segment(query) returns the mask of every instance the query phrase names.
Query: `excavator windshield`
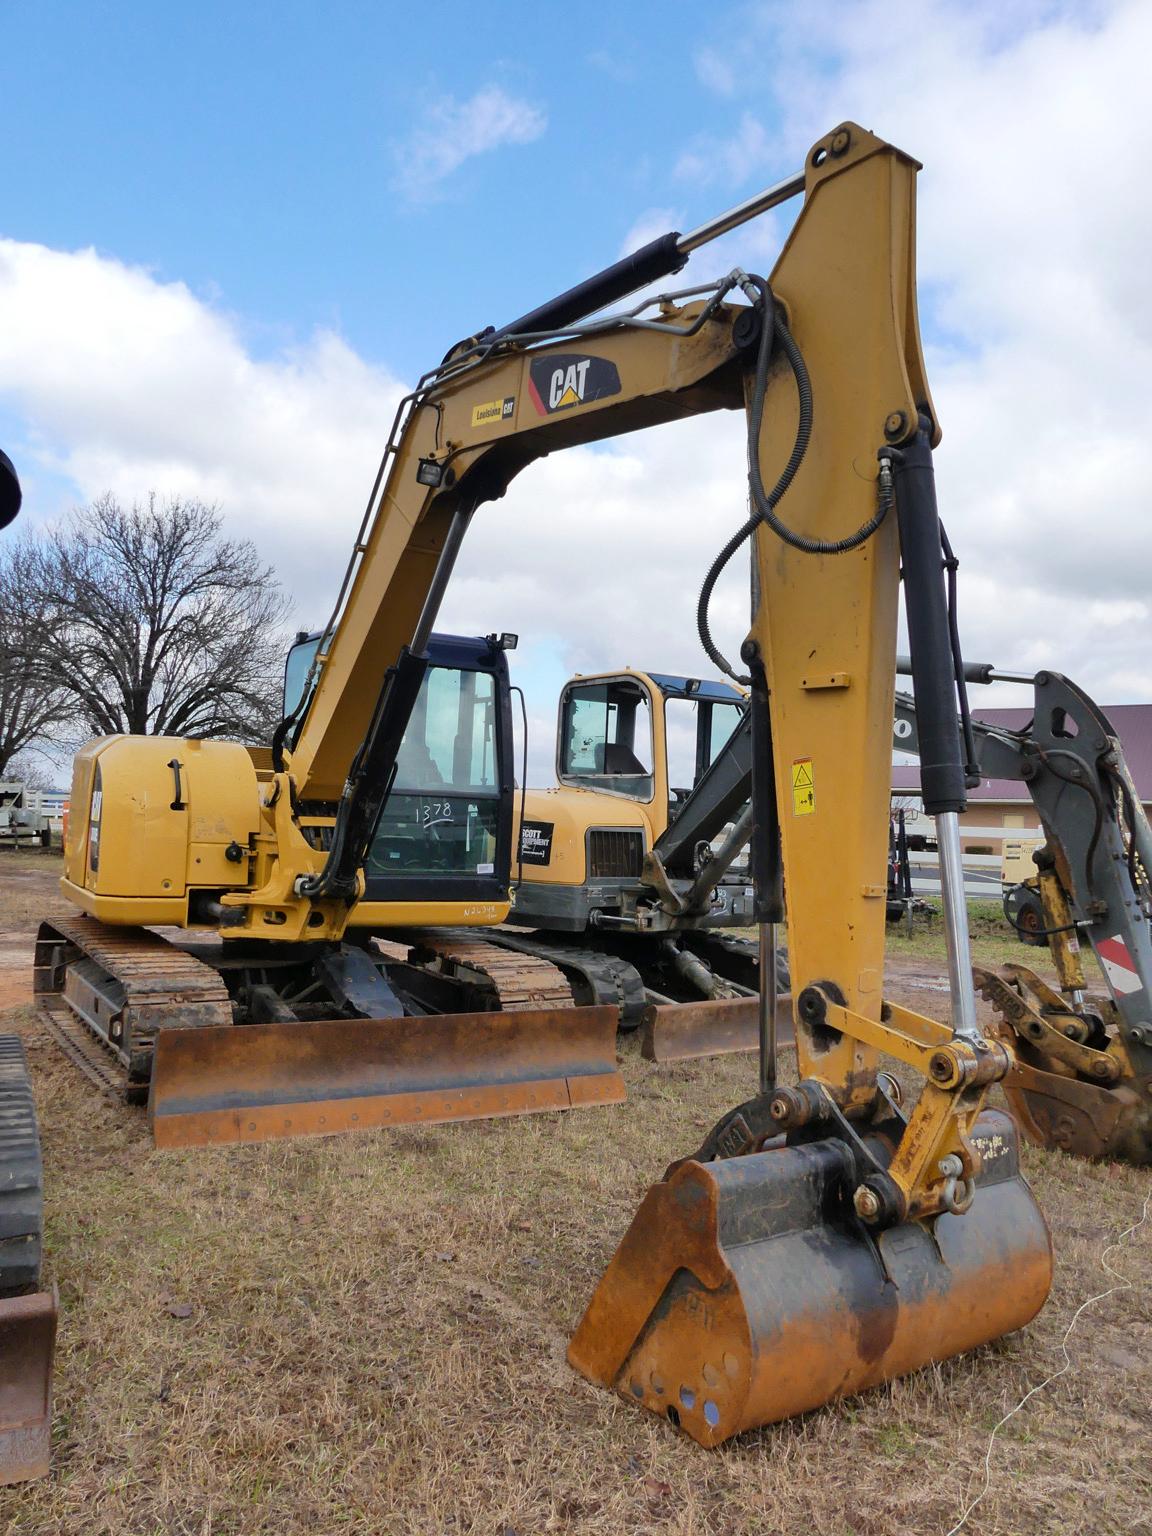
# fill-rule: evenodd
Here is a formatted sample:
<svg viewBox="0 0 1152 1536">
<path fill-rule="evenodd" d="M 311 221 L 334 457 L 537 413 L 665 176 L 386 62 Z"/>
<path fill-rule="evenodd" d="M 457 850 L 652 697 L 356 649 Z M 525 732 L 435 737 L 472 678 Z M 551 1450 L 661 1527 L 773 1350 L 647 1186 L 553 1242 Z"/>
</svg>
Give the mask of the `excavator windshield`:
<svg viewBox="0 0 1152 1536">
<path fill-rule="evenodd" d="M 652 724 L 648 692 L 631 678 L 572 684 L 564 691 L 558 772 L 559 782 L 624 795 L 647 803 L 654 795 Z"/>
<path fill-rule="evenodd" d="M 493 876 L 496 863 L 500 793 L 496 685 L 492 674 L 454 667 L 436 667 L 429 669 L 399 749 L 394 786 L 386 802 L 369 853 L 366 877 L 417 877 L 451 873 Z"/>
</svg>

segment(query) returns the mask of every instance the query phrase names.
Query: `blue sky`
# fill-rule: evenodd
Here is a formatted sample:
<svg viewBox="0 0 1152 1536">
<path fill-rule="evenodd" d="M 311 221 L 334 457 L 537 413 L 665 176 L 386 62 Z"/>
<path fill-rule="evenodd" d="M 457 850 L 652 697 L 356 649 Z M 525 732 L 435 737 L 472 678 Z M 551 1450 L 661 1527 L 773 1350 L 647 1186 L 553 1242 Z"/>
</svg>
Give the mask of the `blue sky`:
<svg viewBox="0 0 1152 1536">
<path fill-rule="evenodd" d="M 676 207 L 693 224 L 743 191 L 749 178 L 723 175 L 714 188 L 675 176 L 676 158 L 699 133 L 729 130 L 739 108 L 701 83 L 694 58 L 710 34 L 698 5 L 641 3 L 610 7 L 443 2 L 434 7 L 351 3 L 164 3 L 147 7 L 136 0 L 9 2 L 1 8 L 4 56 L 20 65 L 5 74 L 5 117 L 12 129 L 1 220 L 9 236 L 66 248 L 89 244 L 193 290 L 241 316 L 252 350 L 266 354 L 322 326 L 337 328 L 362 353 L 410 376 L 464 332 L 512 316 L 614 258 L 636 217 L 654 205 Z M 462 101 L 493 88 L 540 115 L 538 136 L 469 158 L 454 173 L 403 180 L 411 139 L 446 100 Z M 411 325 L 412 305 L 424 306 L 425 324 Z M 769 172 L 762 156 L 749 175 Z"/>
<path fill-rule="evenodd" d="M 110 490 L 129 503 L 150 493 L 194 495 L 220 506 L 230 532 L 250 537 L 280 572 L 303 627 L 323 621 L 402 389 L 465 333 L 513 317 L 669 227 L 689 228 L 798 167 L 812 142 L 845 117 L 864 123 L 918 157 L 921 319 L 944 441 L 936 463 L 943 510 L 962 563 L 962 627 L 969 655 L 1016 669 L 1058 666 L 1110 703 L 1152 698 L 1152 395 L 1152 296 L 1143 274 L 1152 237 L 1152 204 L 1122 147 L 1145 116 L 1152 5 L 1143 0 L 924 0 L 899 31 L 884 0 L 753 0 L 710 7 L 643 0 L 611 7 L 506 4 L 257 3 L 0 0 L 6 138 L 0 201 L 0 442 L 20 464 L 30 529 Z M 629 664 L 696 673 L 703 665 L 692 616 L 701 573 L 745 512 L 741 422 L 717 416 L 546 459 L 475 520 L 443 616 L 446 629 L 520 631 L 515 668 L 528 690 L 537 777 L 548 770 L 555 693 L 567 672 Z M 705 281 L 739 264 L 768 271 L 793 214 L 781 212 L 700 253 L 686 277 Z M 717 594 L 717 632 L 730 655 L 746 627 L 746 581 L 739 570 Z"/>
</svg>

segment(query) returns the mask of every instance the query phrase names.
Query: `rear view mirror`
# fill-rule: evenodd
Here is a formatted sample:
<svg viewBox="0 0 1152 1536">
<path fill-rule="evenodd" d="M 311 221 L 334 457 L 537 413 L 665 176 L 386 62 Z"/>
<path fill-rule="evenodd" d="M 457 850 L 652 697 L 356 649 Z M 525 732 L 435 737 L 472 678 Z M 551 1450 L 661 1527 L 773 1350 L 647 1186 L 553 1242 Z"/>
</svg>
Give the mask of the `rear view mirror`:
<svg viewBox="0 0 1152 1536">
<path fill-rule="evenodd" d="M 21 506 L 22 496 L 20 485 L 14 466 L 6 454 L 0 451 L 0 529 L 4 528 L 14 520 Z"/>
</svg>

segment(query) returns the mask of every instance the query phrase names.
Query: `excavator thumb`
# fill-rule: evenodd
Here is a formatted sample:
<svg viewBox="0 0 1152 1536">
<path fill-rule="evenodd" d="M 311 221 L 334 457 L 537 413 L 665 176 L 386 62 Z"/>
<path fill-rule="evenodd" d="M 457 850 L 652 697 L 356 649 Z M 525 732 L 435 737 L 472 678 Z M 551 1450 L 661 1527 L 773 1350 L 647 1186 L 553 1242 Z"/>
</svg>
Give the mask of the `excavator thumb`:
<svg viewBox="0 0 1152 1536">
<path fill-rule="evenodd" d="M 149 1117 L 157 1147 L 170 1148 L 257 1141 L 404 1125 L 477 1119 L 623 1102 L 626 1094 L 615 1056 L 616 1008 L 602 1006 L 403 1017 L 164 1029 L 157 1032 L 149 1101 Z"/>
<path fill-rule="evenodd" d="M 1114 1003 L 1103 998 L 1078 1010 L 1027 967 L 1011 963 L 997 972 L 979 969 L 974 972 L 977 987 L 998 1013 L 1001 1036 L 1013 1046 L 1014 1064 L 1002 1087 L 1023 1132 L 1034 1143 L 1093 1160 L 1120 1159 L 1140 1166 L 1152 1164 L 1152 1082 L 1135 1074 L 1123 1037 L 1123 1022 Z"/>
<path fill-rule="evenodd" d="M 830 1139 L 794 1146 L 777 1145 L 717 1162 L 683 1161 L 650 1190 L 608 1267 L 568 1350 L 569 1361 L 579 1372 L 670 1421 L 704 1446 L 715 1446 L 741 1431 L 787 1418 L 976 1346 L 1027 1324 L 1043 1305 L 1051 1280 L 1051 1251 L 1046 1226 L 1019 1171 L 1015 1127 L 1006 1115 L 988 1111 L 977 1120 L 975 1135 L 985 1166 L 968 1212 L 902 1223 L 874 1235 L 857 1219 L 852 1204 L 852 1163 L 845 1143 Z"/>
</svg>

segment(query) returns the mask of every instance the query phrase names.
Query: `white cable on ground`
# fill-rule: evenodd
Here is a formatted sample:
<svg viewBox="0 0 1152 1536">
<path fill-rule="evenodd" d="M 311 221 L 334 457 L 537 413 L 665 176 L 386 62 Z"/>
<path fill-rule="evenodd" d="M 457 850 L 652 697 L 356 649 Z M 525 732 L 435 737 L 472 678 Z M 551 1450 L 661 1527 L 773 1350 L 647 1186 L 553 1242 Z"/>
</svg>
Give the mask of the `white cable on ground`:
<svg viewBox="0 0 1152 1536">
<path fill-rule="evenodd" d="M 1147 1222 L 1151 1195 L 1144 1199 L 1141 1217 L 1104 1248 L 1100 1258 L 1101 1267 L 1118 1282 L 1104 1291 L 1090 1297 L 1080 1304 L 1071 1318 L 1060 1345 L 1065 1362 L 1041 1382 L 1031 1388 L 1020 1400 L 992 1429 L 985 1456 L 983 1486 L 945 1536 L 955 1536 L 967 1522 L 970 1516 L 989 1492 L 991 1479 L 991 1457 L 997 1435 L 1003 1426 L 1028 1403 L 1032 1397 L 1050 1385 L 1071 1368 L 1072 1360 L 1067 1345 L 1081 1315 L 1091 1306 L 1122 1290 L 1133 1289 L 1133 1283 L 1113 1268 L 1107 1257 Z"/>
</svg>

